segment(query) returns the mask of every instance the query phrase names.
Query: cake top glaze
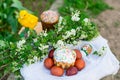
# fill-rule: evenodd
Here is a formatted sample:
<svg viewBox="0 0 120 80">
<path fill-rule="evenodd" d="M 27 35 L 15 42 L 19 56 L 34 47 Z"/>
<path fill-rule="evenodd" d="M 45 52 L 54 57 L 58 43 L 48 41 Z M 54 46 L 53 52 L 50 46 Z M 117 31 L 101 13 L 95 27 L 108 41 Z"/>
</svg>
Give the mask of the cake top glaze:
<svg viewBox="0 0 120 80">
<path fill-rule="evenodd" d="M 50 24 L 52 24 L 58 21 L 59 17 L 57 12 L 49 10 L 48 11 L 44 11 L 40 16 L 40 17 L 42 21 L 42 22 Z"/>
<path fill-rule="evenodd" d="M 62 48 L 57 48 L 54 53 L 54 59 L 58 62 L 71 63 L 75 62 L 76 58 L 76 54 L 75 51 L 65 47 L 60 47 Z"/>
</svg>

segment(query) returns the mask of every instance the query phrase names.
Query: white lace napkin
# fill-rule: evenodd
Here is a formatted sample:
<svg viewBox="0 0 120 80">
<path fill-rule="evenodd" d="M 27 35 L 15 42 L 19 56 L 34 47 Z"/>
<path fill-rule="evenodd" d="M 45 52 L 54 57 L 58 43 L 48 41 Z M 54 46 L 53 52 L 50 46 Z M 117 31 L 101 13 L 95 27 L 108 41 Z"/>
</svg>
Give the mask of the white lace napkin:
<svg viewBox="0 0 120 80">
<path fill-rule="evenodd" d="M 62 77 L 58 77 L 51 75 L 49 70 L 48 70 L 44 67 L 43 62 L 37 62 L 28 66 L 23 66 L 20 71 L 22 76 L 23 76 L 25 80 L 99 80 L 105 76 L 112 74 L 113 74 L 113 75 L 117 73 L 120 67 L 119 62 L 113 54 L 110 49 L 107 43 L 107 40 L 100 36 L 96 38 L 89 42 L 82 42 L 82 44 L 77 44 L 79 45 L 73 46 L 71 44 L 71 48 L 74 48 L 81 49 L 81 47 L 82 45 L 87 43 L 91 44 L 94 50 L 98 50 L 102 48 L 104 46 L 106 47 L 106 51 L 103 55 L 99 57 L 100 56 L 92 55 L 86 57 L 88 58 L 84 58 L 86 63 L 86 67 L 81 71 L 79 71 L 77 75 L 71 76 L 68 77 L 68 76 L 63 75 Z"/>
</svg>

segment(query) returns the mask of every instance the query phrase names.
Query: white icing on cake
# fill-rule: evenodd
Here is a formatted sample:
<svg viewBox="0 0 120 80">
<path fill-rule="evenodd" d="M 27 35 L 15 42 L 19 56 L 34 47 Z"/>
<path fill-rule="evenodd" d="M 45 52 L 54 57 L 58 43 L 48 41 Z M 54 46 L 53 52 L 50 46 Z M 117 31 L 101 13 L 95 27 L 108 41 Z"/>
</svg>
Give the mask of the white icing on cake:
<svg viewBox="0 0 120 80">
<path fill-rule="evenodd" d="M 64 47 L 60 48 L 57 48 L 54 53 L 54 59 L 58 62 L 71 63 L 75 62 L 76 58 L 76 54 L 75 51 Z"/>
</svg>

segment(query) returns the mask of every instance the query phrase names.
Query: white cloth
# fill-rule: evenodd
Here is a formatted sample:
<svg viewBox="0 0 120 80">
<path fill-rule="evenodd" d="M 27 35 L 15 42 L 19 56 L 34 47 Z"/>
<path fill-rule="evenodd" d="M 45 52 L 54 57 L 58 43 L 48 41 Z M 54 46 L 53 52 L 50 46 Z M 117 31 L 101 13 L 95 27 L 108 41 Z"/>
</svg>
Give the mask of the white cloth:
<svg viewBox="0 0 120 80">
<path fill-rule="evenodd" d="M 83 70 L 78 72 L 79 73 L 73 76 L 68 76 L 70 77 L 63 75 L 62 77 L 58 77 L 51 75 L 49 70 L 47 70 L 44 66 L 43 61 L 41 62 L 37 62 L 28 66 L 23 66 L 20 71 L 22 76 L 23 76 L 25 80 L 99 80 L 104 77 L 108 75 L 113 74 L 113 75 L 117 73 L 120 67 L 119 62 L 113 54 L 110 49 L 107 43 L 107 40 L 100 36 L 98 36 L 98 37 L 92 40 L 93 41 L 85 42 L 85 41 L 80 44 L 77 45 L 73 47 L 73 46 L 70 47 L 74 48 L 81 49 L 81 47 L 82 45 L 87 43 L 91 44 L 94 50 L 98 50 L 104 46 L 108 48 L 107 49 L 104 55 L 100 56 L 101 57 L 93 55 L 89 56 L 90 57 L 86 60 L 85 58 L 86 66 Z"/>
</svg>

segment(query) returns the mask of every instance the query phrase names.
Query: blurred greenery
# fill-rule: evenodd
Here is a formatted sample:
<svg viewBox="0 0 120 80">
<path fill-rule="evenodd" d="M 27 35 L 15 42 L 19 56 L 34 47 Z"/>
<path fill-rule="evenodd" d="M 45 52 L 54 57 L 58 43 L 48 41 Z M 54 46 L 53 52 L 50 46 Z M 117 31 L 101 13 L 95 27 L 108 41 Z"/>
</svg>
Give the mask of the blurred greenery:
<svg viewBox="0 0 120 80">
<path fill-rule="evenodd" d="M 73 9 L 77 9 L 81 11 L 82 12 L 84 12 L 84 14 L 94 17 L 96 16 L 103 11 L 107 9 L 113 9 L 111 7 L 104 2 L 104 0 L 64 0 L 64 5 L 59 9 L 59 13 L 64 16 L 66 15 L 70 15 L 70 14 Z"/>
<path fill-rule="evenodd" d="M 5 39 L 10 41 L 14 41 L 18 39 L 17 37 L 16 39 L 17 34 L 16 34 L 19 29 L 19 25 L 17 20 L 18 12 L 23 9 L 24 9 L 28 10 L 26 8 L 22 6 L 22 3 L 18 0 L 1 0 L 0 3 L 0 39 Z"/>
<path fill-rule="evenodd" d="M 17 20 L 18 14 L 19 11 L 24 9 L 32 13 L 33 13 L 39 17 L 39 14 L 43 11 L 49 9 L 50 6 L 54 0 L 38 0 L 40 1 L 36 0 L 24 0 L 26 1 L 22 0 L 0 0 L 0 40 L 14 41 L 12 42 L 19 40 L 19 38 L 18 34 L 17 34 L 20 29 L 21 26 L 19 24 Z M 26 7 L 23 7 L 24 6 Z"/>
<path fill-rule="evenodd" d="M 45 10 L 48 10 L 49 9 L 51 5 L 55 0 L 27 0 L 23 1 L 25 0 L 19 0 L 23 3 L 23 7 L 24 6 L 30 10 L 32 10 L 35 14 L 36 15 L 39 17 L 41 13 Z M 32 6 L 31 7 L 31 5 L 32 5 Z"/>
</svg>

